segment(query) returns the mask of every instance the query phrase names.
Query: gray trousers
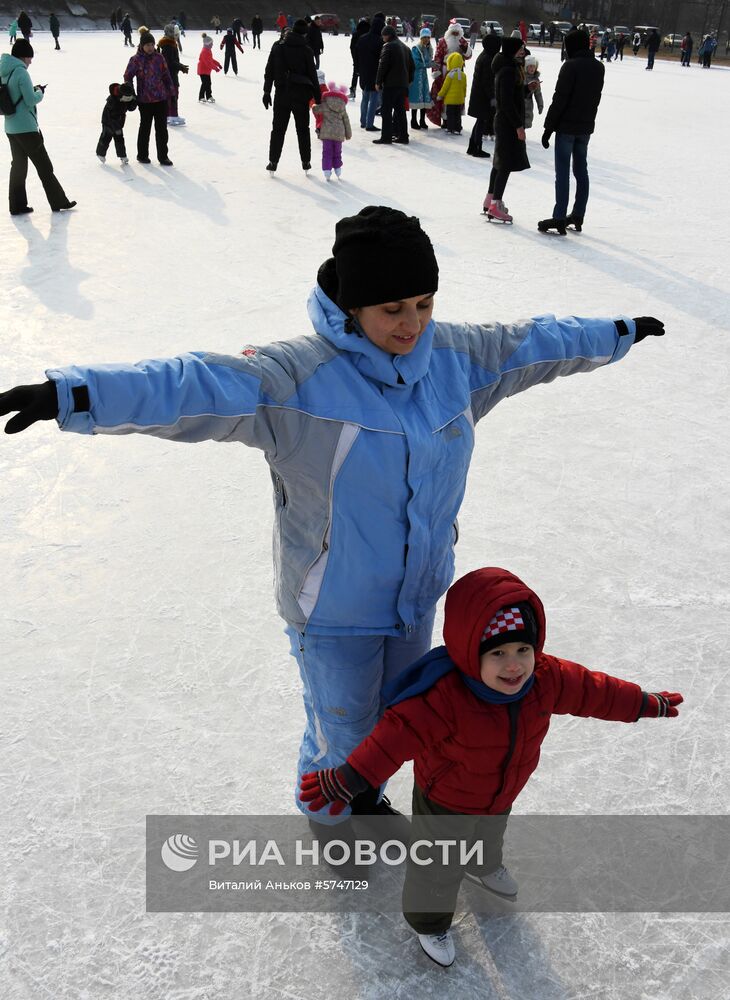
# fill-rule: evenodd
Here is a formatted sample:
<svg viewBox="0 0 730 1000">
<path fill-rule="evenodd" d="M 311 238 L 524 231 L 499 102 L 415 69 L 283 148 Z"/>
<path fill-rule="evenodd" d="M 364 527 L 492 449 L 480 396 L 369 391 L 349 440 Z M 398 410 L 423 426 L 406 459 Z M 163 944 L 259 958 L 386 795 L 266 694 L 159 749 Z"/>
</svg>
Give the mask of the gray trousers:
<svg viewBox="0 0 730 1000">
<path fill-rule="evenodd" d="M 405 919 L 418 934 L 441 934 L 450 928 L 453 919 L 459 888 L 466 871 L 477 876 L 485 876 L 495 871 L 502 863 L 503 839 L 510 811 L 497 815 L 473 815 L 457 814 L 426 798 L 420 788 L 414 784 L 412 806 L 413 813 L 411 843 L 418 840 L 435 841 L 453 837 L 456 827 L 459 837 L 472 844 L 480 840 L 483 844 L 482 866 L 471 862 L 463 867 L 457 860 L 444 866 L 440 847 L 430 850 L 423 846 L 418 849 L 419 859 L 433 858 L 433 865 L 417 865 L 408 857 L 403 893 L 403 910 Z M 443 822 L 438 821 L 444 817 L 454 817 L 453 825 L 449 824 L 446 835 Z"/>
</svg>

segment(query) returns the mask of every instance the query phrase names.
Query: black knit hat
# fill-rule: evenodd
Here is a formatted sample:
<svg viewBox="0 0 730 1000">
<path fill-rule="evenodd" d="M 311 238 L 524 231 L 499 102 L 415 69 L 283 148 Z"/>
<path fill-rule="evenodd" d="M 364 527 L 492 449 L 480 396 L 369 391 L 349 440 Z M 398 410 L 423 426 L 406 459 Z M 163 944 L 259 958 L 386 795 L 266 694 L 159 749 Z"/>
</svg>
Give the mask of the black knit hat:
<svg viewBox="0 0 730 1000">
<path fill-rule="evenodd" d="M 294 21 L 292 28 L 293 32 L 302 35 L 306 35 L 308 30 L 308 26 L 306 21 L 301 18 Z"/>
<path fill-rule="evenodd" d="M 431 241 L 420 225 L 419 219 L 386 206 L 368 206 L 354 216 L 342 218 L 336 225 L 336 238 L 332 248 L 334 267 L 337 279 L 336 300 L 338 305 L 345 310 L 352 308 L 397 301 L 410 297 L 432 293 L 438 289 L 438 266 Z M 322 268 L 332 272 L 329 260 Z M 325 289 L 331 296 L 335 290 Z"/>
<path fill-rule="evenodd" d="M 521 642 L 536 647 L 538 642 L 537 633 L 537 625 L 534 613 L 531 606 L 526 603 L 506 606 L 498 611 L 485 626 L 479 648 L 479 655 L 510 642 Z"/>
<path fill-rule="evenodd" d="M 142 47 L 147 44 L 155 44 L 155 39 L 151 32 L 147 31 L 141 32 L 139 45 Z"/>
<path fill-rule="evenodd" d="M 511 37 L 503 37 L 501 44 L 501 51 L 504 56 L 508 58 L 514 58 L 517 54 L 524 44 L 521 37 L 517 38 L 509 36 Z"/>
<path fill-rule="evenodd" d="M 382 36 L 386 36 L 392 38 L 396 38 L 397 34 L 396 29 L 389 25 L 383 27 L 381 34 Z"/>
<path fill-rule="evenodd" d="M 22 38 L 15 41 L 10 52 L 12 56 L 20 59 L 34 57 L 34 50 L 28 39 Z"/>
<path fill-rule="evenodd" d="M 581 50 L 590 51 L 590 40 L 587 32 L 577 29 L 573 29 L 568 32 L 565 37 L 565 47 L 567 58 L 571 57 Z"/>
</svg>

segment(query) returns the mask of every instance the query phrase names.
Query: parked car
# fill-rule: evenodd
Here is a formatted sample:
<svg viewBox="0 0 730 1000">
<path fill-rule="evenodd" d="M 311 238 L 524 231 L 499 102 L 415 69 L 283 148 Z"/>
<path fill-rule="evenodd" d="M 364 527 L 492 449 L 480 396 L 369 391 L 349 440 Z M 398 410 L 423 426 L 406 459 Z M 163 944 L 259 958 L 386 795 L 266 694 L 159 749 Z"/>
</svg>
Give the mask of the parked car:
<svg viewBox="0 0 730 1000">
<path fill-rule="evenodd" d="M 464 37 L 468 40 L 470 36 L 470 28 L 472 21 L 468 18 L 462 17 L 458 17 L 453 20 L 460 25 L 463 29 Z"/>
<path fill-rule="evenodd" d="M 556 28 L 555 35 L 557 38 L 564 37 L 573 27 L 572 23 L 567 21 L 553 21 L 552 23 Z"/>
<path fill-rule="evenodd" d="M 680 47 L 683 35 L 676 33 L 672 33 L 665 36 L 664 37 L 662 42 L 663 46 L 673 48 Z"/>
<path fill-rule="evenodd" d="M 321 30 L 327 33 L 338 34 L 340 27 L 340 22 L 337 15 L 330 13 L 320 13 L 312 15 L 312 19 L 318 16 L 321 20 Z"/>
<path fill-rule="evenodd" d="M 420 28 L 427 27 L 431 30 L 432 33 L 435 37 L 437 19 L 437 15 L 434 14 L 422 13 L 419 20 Z"/>
<path fill-rule="evenodd" d="M 528 25 L 528 38 L 535 40 L 539 40 L 540 36 L 541 28 L 541 23 L 532 23 Z"/>
<path fill-rule="evenodd" d="M 503 36 L 504 32 L 500 22 L 495 20 L 483 20 L 480 26 L 480 32 L 482 36 L 487 34 L 491 30 L 499 36 Z"/>
<path fill-rule="evenodd" d="M 613 32 L 615 37 L 618 38 L 622 33 L 627 39 L 633 36 L 631 30 L 628 26 L 622 25 L 618 25 L 613 27 Z"/>
<path fill-rule="evenodd" d="M 399 16 L 393 15 L 386 15 L 385 21 L 386 25 L 395 26 L 396 34 L 401 37 L 404 33 L 404 28 L 402 20 Z"/>
</svg>

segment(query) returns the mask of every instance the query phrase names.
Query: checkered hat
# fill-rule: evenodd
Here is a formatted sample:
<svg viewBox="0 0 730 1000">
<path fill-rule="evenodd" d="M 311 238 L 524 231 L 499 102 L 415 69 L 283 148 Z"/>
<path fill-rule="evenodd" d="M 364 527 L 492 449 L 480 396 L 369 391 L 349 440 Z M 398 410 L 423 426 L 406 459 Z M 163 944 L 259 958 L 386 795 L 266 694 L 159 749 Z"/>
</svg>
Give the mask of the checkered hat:
<svg viewBox="0 0 730 1000">
<path fill-rule="evenodd" d="M 529 604 L 519 604 L 502 608 L 492 617 L 483 630 L 479 648 L 480 655 L 490 650 L 510 642 L 524 642 L 535 647 L 537 643 L 537 626 L 534 614 Z"/>
</svg>

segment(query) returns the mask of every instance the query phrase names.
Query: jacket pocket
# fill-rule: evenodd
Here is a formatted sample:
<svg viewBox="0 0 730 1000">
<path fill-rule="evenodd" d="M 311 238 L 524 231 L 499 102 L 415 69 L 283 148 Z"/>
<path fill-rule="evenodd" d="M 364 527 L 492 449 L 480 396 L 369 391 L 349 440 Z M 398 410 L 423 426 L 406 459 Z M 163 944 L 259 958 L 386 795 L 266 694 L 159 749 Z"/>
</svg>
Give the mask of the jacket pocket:
<svg viewBox="0 0 730 1000">
<path fill-rule="evenodd" d="M 455 765 L 455 761 L 448 761 L 434 772 L 429 779 L 423 791 L 424 796 L 428 797 L 431 790 L 435 783 L 441 780 Z"/>
</svg>

